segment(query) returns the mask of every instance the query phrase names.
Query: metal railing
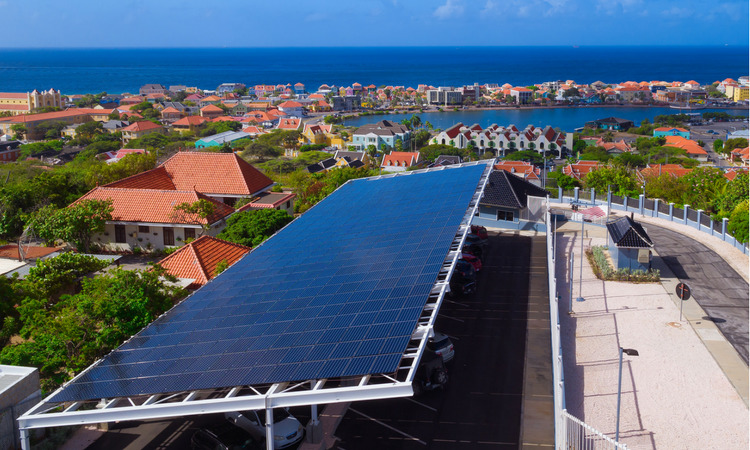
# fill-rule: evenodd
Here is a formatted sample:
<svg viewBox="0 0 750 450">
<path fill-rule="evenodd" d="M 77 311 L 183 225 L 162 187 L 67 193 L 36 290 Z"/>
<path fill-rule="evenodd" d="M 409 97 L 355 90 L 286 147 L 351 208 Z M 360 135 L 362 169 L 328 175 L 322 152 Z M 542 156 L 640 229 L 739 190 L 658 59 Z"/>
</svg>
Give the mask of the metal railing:
<svg viewBox="0 0 750 450">
<path fill-rule="evenodd" d="M 627 450 L 626 445 L 615 441 L 567 412 L 563 410 L 561 415 L 563 432 L 563 441 L 562 445 L 558 442 L 557 448 L 568 450 L 603 450 L 614 449 Z"/>
<path fill-rule="evenodd" d="M 552 358 L 554 411 L 555 423 L 555 445 L 557 450 L 586 450 L 613 449 L 628 450 L 625 445 L 617 442 L 568 413 L 565 406 L 565 391 L 563 361 L 563 353 L 561 341 L 559 313 L 559 299 L 562 297 L 558 294 L 556 274 L 556 224 L 552 224 L 552 216 L 548 210 L 546 216 L 548 277 Z M 567 258 L 563 257 L 563 262 Z"/>
<path fill-rule="evenodd" d="M 728 230 L 728 219 L 714 220 L 702 210 L 695 210 L 686 205 L 684 209 L 680 208 L 673 203 L 666 203 L 659 199 L 649 199 L 642 195 L 632 198 L 620 197 L 610 193 L 606 199 L 600 200 L 595 190 L 585 191 L 578 188 L 572 191 L 563 191 L 559 189 L 557 198 L 551 198 L 552 203 L 567 203 L 580 200 L 599 205 L 607 205 L 610 210 L 616 210 L 641 214 L 648 217 L 652 217 L 685 225 L 712 236 L 730 244 L 745 254 L 750 256 L 750 244 L 739 242 Z"/>
</svg>

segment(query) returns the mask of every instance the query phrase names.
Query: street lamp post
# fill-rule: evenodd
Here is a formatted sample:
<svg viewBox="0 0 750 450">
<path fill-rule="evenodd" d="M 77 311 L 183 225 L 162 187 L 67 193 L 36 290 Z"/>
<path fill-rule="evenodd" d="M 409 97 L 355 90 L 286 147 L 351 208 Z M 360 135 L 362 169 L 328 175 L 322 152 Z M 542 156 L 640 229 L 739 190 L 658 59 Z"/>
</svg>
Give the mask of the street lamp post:
<svg viewBox="0 0 750 450">
<path fill-rule="evenodd" d="M 619 442 L 619 432 L 620 416 L 621 394 L 623 353 L 624 353 L 630 356 L 638 356 L 639 354 L 637 350 L 633 349 L 627 349 L 620 347 L 619 350 L 619 374 L 618 381 L 617 404 L 617 409 L 616 428 L 615 441 Z"/>
<path fill-rule="evenodd" d="M 579 266 L 579 295 L 576 299 L 577 302 L 583 302 L 584 300 L 582 293 L 582 271 L 583 267 L 584 249 L 583 241 L 584 231 L 584 225 L 585 223 L 583 218 L 583 214 L 581 212 L 581 233 L 580 237 L 581 241 L 581 258 Z"/>
</svg>

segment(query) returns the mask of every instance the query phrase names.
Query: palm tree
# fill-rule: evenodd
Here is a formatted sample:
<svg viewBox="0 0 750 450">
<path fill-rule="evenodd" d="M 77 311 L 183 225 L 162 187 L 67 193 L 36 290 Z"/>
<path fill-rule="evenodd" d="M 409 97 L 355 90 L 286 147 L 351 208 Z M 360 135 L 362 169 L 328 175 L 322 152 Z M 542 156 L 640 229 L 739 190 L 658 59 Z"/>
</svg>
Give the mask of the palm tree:
<svg viewBox="0 0 750 450">
<path fill-rule="evenodd" d="M 418 115 L 414 114 L 411 117 L 410 121 L 412 126 L 412 128 L 417 128 L 421 126 L 422 124 L 421 118 Z"/>
</svg>

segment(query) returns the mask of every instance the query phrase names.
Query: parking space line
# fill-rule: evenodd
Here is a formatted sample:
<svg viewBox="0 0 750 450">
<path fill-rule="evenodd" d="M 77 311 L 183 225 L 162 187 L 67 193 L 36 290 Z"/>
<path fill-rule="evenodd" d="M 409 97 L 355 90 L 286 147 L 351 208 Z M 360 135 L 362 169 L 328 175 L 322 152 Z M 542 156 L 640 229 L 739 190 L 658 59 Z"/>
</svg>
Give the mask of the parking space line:
<svg viewBox="0 0 750 450">
<path fill-rule="evenodd" d="M 408 439 L 416 442 L 426 446 L 427 443 L 415 437 L 410 435 L 387 424 L 350 407 L 349 410 L 366 418 L 375 422 L 407 438 Z"/>
<path fill-rule="evenodd" d="M 425 404 L 417 401 L 411 398 L 406 397 L 405 399 L 411 402 L 424 407 L 434 412 L 438 412 L 436 411 L 438 410 Z"/>
<path fill-rule="evenodd" d="M 439 317 L 445 317 L 443 318 L 454 320 L 462 323 L 466 322 L 464 320 L 453 317 L 447 316 L 442 314 L 438 314 Z"/>
<path fill-rule="evenodd" d="M 444 299 L 444 302 L 451 303 L 451 304 L 455 304 L 466 307 L 470 307 L 468 306 L 470 305 L 462 303 L 451 300 Z"/>
</svg>

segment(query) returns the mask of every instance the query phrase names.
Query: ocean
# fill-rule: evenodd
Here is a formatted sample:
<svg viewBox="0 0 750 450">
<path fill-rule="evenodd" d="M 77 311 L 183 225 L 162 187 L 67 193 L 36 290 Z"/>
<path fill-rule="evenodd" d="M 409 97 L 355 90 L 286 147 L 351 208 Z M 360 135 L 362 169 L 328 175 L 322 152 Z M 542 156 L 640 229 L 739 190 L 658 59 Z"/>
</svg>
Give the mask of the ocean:
<svg viewBox="0 0 750 450">
<path fill-rule="evenodd" d="M 485 128 L 494 123 L 504 127 L 513 124 L 521 129 L 529 125 L 537 127 L 551 126 L 572 133 L 576 128 L 583 127 L 586 122 L 609 117 L 616 117 L 631 120 L 637 125 L 646 118 L 653 123 L 654 117 L 658 115 L 669 115 L 687 111 L 682 111 L 665 107 L 560 107 L 558 108 L 536 108 L 520 109 L 512 108 L 485 110 L 465 110 L 453 111 L 449 109 L 444 112 L 417 113 L 423 123 L 428 121 L 436 128 L 445 129 L 459 122 L 469 126 L 477 124 Z M 345 120 L 345 126 L 359 126 L 384 120 L 399 121 L 411 117 L 412 113 L 408 114 L 393 114 L 352 117 Z M 748 109 L 705 109 L 689 112 L 701 114 L 707 112 L 725 112 L 734 116 L 748 116 Z M 744 128 L 748 125 L 738 124 L 738 128 Z"/>
<path fill-rule="evenodd" d="M 247 85 L 303 82 L 310 91 L 325 83 L 348 86 L 355 82 L 365 85 L 399 85 L 416 88 L 419 84 L 450 86 L 478 83 L 525 85 L 554 80 L 573 80 L 579 83 L 664 80 L 697 81 L 702 84 L 748 75 L 749 51 L 745 46 L 681 47 L 478 47 L 258 48 L 142 49 L 0 49 L 0 91 L 15 92 L 54 88 L 66 94 L 136 92 L 142 84 L 158 83 L 166 86 L 180 84 L 213 90 L 222 82 L 239 82 Z"/>
</svg>

